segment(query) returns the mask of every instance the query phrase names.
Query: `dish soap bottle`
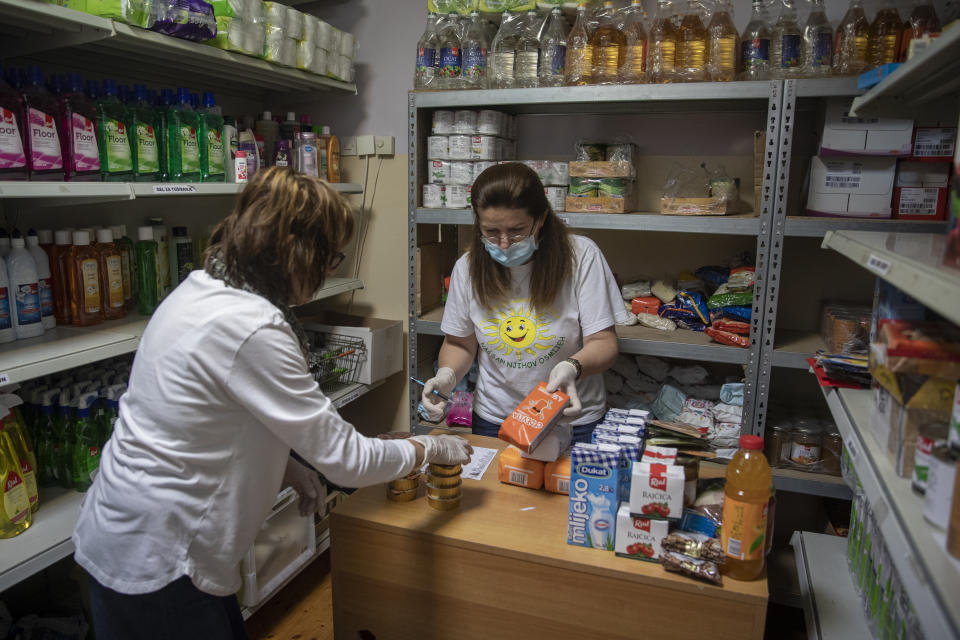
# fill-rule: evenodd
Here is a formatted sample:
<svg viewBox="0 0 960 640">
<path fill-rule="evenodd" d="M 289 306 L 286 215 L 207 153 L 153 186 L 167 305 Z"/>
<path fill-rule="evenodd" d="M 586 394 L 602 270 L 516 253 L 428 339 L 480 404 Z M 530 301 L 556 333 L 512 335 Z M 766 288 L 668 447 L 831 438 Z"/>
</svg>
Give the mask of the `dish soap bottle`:
<svg viewBox="0 0 960 640">
<path fill-rule="evenodd" d="M 721 543 L 727 558 L 721 570 L 735 580 L 754 580 L 762 574 L 765 561 L 764 554 L 769 498 L 772 479 L 771 469 L 763 453 L 763 440 L 761 436 L 747 435 L 740 437 L 740 448 L 727 467 L 722 520 Z"/>
<path fill-rule="evenodd" d="M 224 131 L 224 121 L 221 108 L 215 104 L 214 93 L 206 92 L 202 95 L 204 108 L 199 114 L 199 132 L 201 172 L 203 182 L 224 182 L 225 178 L 224 151 L 223 135 Z"/>
<path fill-rule="evenodd" d="M 64 161 L 64 179 L 68 181 L 101 181 L 100 162 L 100 153 L 96 128 L 97 114 L 95 103 L 84 94 L 82 79 L 79 73 L 70 73 L 67 78 L 67 84 L 59 98 L 61 130 L 64 134 L 60 144 Z"/>
<path fill-rule="evenodd" d="M 89 326 L 103 322 L 104 316 L 104 297 L 101 285 L 99 252 L 90 244 L 90 232 L 83 230 L 73 232 L 73 247 L 71 253 L 70 271 L 72 275 L 71 284 L 71 316 L 75 326 Z"/>
<path fill-rule="evenodd" d="M 75 425 L 75 437 L 73 449 L 72 470 L 73 487 L 78 491 L 85 492 L 91 486 L 100 461 L 101 449 L 100 442 L 101 436 L 98 422 L 93 414 L 100 394 L 96 391 L 90 391 L 80 395 L 77 401 L 77 419 Z"/>
<path fill-rule="evenodd" d="M 122 257 L 119 250 L 113 241 L 113 232 L 108 228 L 96 230 L 97 242 L 96 249 L 99 253 L 100 287 L 101 288 L 104 313 L 104 319 L 109 320 L 123 318 L 126 314 L 123 286 Z"/>
<path fill-rule="evenodd" d="M 11 342 L 17 339 L 16 330 L 14 325 L 13 310 L 13 306 L 15 302 L 10 285 L 5 262 L 0 259 L 0 343 L 6 343 Z"/>
<path fill-rule="evenodd" d="M 135 245 L 136 259 L 136 272 L 138 294 L 137 299 L 137 309 L 139 314 L 147 316 L 153 314 L 159 302 L 157 263 L 158 244 L 154 239 L 152 226 L 140 226 L 138 230 L 138 241 Z"/>
<path fill-rule="evenodd" d="M 126 107 L 118 98 L 116 83 L 112 80 L 104 80 L 101 97 L 96 101 L 98 117 L 98 134 L 99 138 L 101 174 L 104 181 L 130 181 L 133 177 L 133 157 L 132 144 L 128 129 L 128 115 Z"/>
<path fill-rule="evenodd" d="M 7 258 L 8 275 L 14 296 L 12 304 L 13 322 L 18 339 L 40 336 L 44 331 L 41 311 L 39 278 L 34 258 L 25 248 L 25 243 L 18 230 L 14 230 L 10 252 Z"/>
<path fill-rule="evenodd" d="M 133 147 L 135 151 L 133 158 L 133 166 L 134 180 L 140 182 L 160 182 L 162 177 L 160 159 L 160 151 L 158 143 L 160 136 L 160 120 L 157 112 L 149 101 L 146 87 L 141 84 L 135 84 L 133 99 L 128 108 L 130 116 L 130 131 L 133 137 Z"/>
<path fill-rule="evenodd" d="M 184 88 L 178 88 L 178 102 L 167 111 L 168 144 L 169 148 L 169 181 L 188 182 L 201 182 L 201 169 L 198 138 L 199 118 L 190 103 L 190 92 Z"/>
<path fill-rule="evenodd" d="M 22 89 L 22 96 L 25 108 L 24 110 L 28 127 L 26 138 L 30 180 L 35 181 L 60 181 L 64 179 L 60 128 L 57 121 L 59 109 L 55 97 L 45 88 L 42 70 L 38 67 L 30 67 L 28 74 L 28 83 Z"/>
<path fill-rule="evenodd" d="M 32 515 L 26 483 L 22 475 L 18 458 L 14 451 L 12 440 L 8 431 L 4 428 L 4 424 L 0 421 L 0 538 L 12 538 L 22 533 L 32 525 Z"/>
<path fill-rule="evenodd" d="M 115 245 L 120 253 L 121 259 L 123 286 L 124 306 L 127 311 L 133 310 L 136 302 L 136 288 L 135 290 L 136 279 L 134 275 L 135 255 L 133 242 L 126 234 L 126 225 L 115 225 L 110 227 L 113 235 Z"/>
<path fill-rule="evenodd" d="M 2 420 L 2 428 L 8 433 L 20 466 L 21 476 L 25 482 L 31 511 L 35 513 L 39 507 L 39 500 L 37 476 L 37 465 L 36 454 L 31 441 L 22 424 L 18 422 L 13 410 L 11 401 L 22 405 L 22 399 L 12 394 L 5 394 L 0 405 L 0 413 L 7 412 Z"/>
</svg>

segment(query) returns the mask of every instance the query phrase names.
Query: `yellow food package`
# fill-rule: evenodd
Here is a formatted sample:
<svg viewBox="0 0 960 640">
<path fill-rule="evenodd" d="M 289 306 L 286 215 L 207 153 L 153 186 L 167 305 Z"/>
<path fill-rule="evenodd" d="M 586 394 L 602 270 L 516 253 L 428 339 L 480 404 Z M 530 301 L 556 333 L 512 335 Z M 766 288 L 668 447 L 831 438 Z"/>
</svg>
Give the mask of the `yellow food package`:
<svg viewBox="0 0 960 640">
<path fill-rule="evenodd" d="M 565 495 L 569 494 L 569 487 L 571 471 L 571 459 L 569 455 L 562 455 L 556 461 L 546 463 L 544 470 L 544 488 L 548 491 Z"/>
<path fill-rule="evenodd" d="M 516 485 L 532 489 L 540 489 L 544 482 L 544 470 L 545 462 L 521 457 L 520 450 L 511 445 L 501 452 L 498 457 L 498 479 L 503 483 Z"/>
</svg>

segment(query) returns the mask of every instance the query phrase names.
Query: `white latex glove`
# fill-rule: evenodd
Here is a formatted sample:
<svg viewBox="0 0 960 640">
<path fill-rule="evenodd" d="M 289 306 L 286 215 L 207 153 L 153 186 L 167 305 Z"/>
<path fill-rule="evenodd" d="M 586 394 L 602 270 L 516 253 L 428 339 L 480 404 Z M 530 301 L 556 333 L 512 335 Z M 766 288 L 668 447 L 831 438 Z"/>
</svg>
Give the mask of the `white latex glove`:
<svg viewBox="0 0 960 640">
<path fill-rule="evenodd" d="M 441 367 L 435 376 L 426 381 L 421 398 L 422 403 L 430 422 L 438 422 L 444 418 L 447 402 L 432 392 L 436 390 L 448 397 L 452 394 L 457 382 L 455 373 L 450 367 Z"/>
<path fill-rule="evenodd" d="M 315 471 L 302 464 L 290 456 L 285 471 L 283 481 L 283 486 L 291 486 L 297 492 L 299 499 L 298 505 L 301 516 L 306 516 L 318 511 L 324 506 L 326 499 L 326 488 Z"/>
<path fill-rule="evenodd" d="M 425 436 L 414 436 L 409 439 L 420 443 L 424 448 L 424 462 L 446 465 L 466 464 L 470 461 L 473 451 L 472 447 L 463 437 L 452 435 L 441 435 L 433 436 L 427 435 Z"/>
<path fill-rule="evenodd" d="M 578 416 L 581 412 L 582 407 L 576 387 L 576 379 L 577 371 L 574 365 L 563 360 L 552 368 L 547 384 L 546 391 L 550 394 L 558 389 L 570 397 L 570 403 L 568 407 L 564 409 L 563 415 L 567 417 L 573 417 Z"/>
</svg>

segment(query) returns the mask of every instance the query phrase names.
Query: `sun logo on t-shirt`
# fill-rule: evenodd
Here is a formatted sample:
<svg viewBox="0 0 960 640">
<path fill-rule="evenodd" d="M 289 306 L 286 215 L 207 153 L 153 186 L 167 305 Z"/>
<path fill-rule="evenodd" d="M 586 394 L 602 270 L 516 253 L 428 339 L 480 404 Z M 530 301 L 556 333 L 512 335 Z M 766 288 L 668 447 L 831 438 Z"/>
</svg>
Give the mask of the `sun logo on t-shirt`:
<svg viewBox="0 0 960 640">
<path fill-rule="evenodd" d="M 488 319 L 484 322 L 483 333 L 490 339 L 485 343 L 494 350 L 506 356 L 516 355 L 519 361 L 524 353 L 534 356 L 540 351 L 548 350 L 550 345 L 542 342 L 556 338 L 548 333 L 549 320 L 542 314 L 534 313 L 525 301 L 517 301 L 509 306 L 496 312 L 496 317 Z"/>
</svg>

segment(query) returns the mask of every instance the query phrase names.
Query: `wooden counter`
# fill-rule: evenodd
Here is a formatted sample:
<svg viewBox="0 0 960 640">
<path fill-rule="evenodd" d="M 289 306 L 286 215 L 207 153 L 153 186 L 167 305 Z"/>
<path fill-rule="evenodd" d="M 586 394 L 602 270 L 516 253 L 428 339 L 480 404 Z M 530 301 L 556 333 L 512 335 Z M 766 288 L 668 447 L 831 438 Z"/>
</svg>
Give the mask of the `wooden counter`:
<svg viewBox="0 0 960 640">
<path fill-rule="evenodd" d="M 379 640 L 407 638 L 533 640 L 540 638 L 621 639 L 644 637 L 701 640 L 739 640 L 763 637 L 768 591 L 766 578 L 747 583 L 726 579 L 722 588 L 665 572 L 660 565 L 616 556 L 612 552 L 566 545 L 567 496 L 498 483 L 495 459 L 481 481 L 464 480 L 461 509 L 445 513 L 431 509 L 425 496 L 408 503 L 388 502 L 383 485 L 356 491 L 331 514 L 331 552 L 335 637 L 353 640 L 365 629 Z M 473 435 L 467 437 L 476 445 L 503 450 L 505 442 Z"/>
</svg>

